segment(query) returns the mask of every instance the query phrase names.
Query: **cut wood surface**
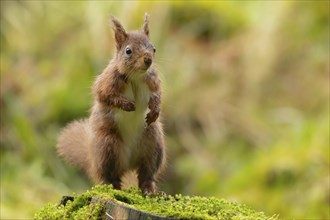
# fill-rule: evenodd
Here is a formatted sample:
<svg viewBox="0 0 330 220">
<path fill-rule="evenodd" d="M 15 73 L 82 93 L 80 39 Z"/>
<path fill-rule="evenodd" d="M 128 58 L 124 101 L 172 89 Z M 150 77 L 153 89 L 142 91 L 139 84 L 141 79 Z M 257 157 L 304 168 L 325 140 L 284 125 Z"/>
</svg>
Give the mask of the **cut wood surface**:
<svg viewBox="0 0 330 220">
<path fill-rule="evenodd" d="M 175 218 L 164 217 L 149 213 L 144 212 L 112 201 L 103 199 L 96 198 L 92 198 L 91 203 L 102 203 L 105 207 L 106 211 L 105 212 L 106 217 L 104 218 L 107 220 L 128 219 L 141 220 L 149 219 L 154 220 L 175 220 Z"/>
</svg>

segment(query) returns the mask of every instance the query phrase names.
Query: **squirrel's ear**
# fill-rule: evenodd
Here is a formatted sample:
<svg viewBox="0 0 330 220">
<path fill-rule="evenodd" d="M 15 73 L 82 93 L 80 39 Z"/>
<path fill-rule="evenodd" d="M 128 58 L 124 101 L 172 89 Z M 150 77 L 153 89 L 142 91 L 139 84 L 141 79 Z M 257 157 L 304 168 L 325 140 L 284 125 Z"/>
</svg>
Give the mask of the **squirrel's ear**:
<svg viewBox="0 0 330 220">
<path fill-rule="evenodd" d="M 144 17 L 144 21 L 143 30 L 145 34 L 149 37 L 149 17 L 147 13 L 145 13 Z"/>
<path fill-rule="evenodd" d="M 127 37 L 127 34 L 125 30 L 118 20 L 113 16 L 111 16 L 112 24 L 113 22 L 113 27 L 116 43 L 117 49 L 120 49 L 122 45 L 125 41 Z"/>
</svg>

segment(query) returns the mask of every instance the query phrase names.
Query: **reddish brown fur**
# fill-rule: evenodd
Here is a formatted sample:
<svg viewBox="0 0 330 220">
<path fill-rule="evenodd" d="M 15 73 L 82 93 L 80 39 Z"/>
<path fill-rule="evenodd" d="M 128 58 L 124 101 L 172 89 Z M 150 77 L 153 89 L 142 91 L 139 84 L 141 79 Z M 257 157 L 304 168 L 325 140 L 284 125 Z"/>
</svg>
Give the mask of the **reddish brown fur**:
<svg viewBox="0 0 330 220">
<path fill-rule="evenodd" d="M 165 161 L 165 148 L 161 122 L 159 120 L 161 93 L 160 82 L 155 68 L 146 63 L 146 59 L 153 59 L 154 51 L 149 39 L 148 19 L 146 15 L 143 31 L 138 31 L 127 33 L 117 19 L 112 18 L 114 26 L 116 45 L 117 51 L 114 58 L 105 69 L 97 78 L 93 87 L 93 93 L 95 100 L 89 119 L 83 121 L 73 122 L 66 127 L 61 134 L 57 145 L 59 153 L 63 158 L 86 171 L 91 178 L 97 183 L 112 184 L 116 189 L 121 189 L 121 180 L 124 174 L 130 170 L 136 170 L 137 172 L 139 186 L 144 193 L 156 193 L 156 179 Z M 117 124 L 116 113 L 120 109 L 127 112 L 135 112 L 137 107 L 135 101 L 130 100 L 125 96 L 125 92 L 136 74 L 143 74 L 143 80 L 137 82 L 142 84 L 145 83 L 150 93 L 149 101 L 146 107 L 150 110 L 144 119 L 146 124 L 141 133 L 138 140 L 133 148 L 129 148 L 125 144 L 126 141 Z M 134 53 L 129 58 L 125 53 L 126 47 L 130 47 Z"/>
</svg>

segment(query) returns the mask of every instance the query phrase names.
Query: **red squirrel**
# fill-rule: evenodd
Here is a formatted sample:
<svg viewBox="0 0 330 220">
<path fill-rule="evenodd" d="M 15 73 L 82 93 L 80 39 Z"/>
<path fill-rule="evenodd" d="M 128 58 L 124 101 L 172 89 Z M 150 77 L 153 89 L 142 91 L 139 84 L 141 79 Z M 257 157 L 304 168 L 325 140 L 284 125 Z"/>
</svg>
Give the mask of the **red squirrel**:
<svg viewBox="0 0 330 220">
<path fill-rule="evenodd" d="M 161 82 L 153 63 L 156 50 L 149 39 L 149 24 L 148 15 L 145 14 L 142 30 L 127 32 L 115 17 L 111 17 L 116 45 L 116 54 L 101 74 L 97 76 L 92 89 L 94 101 L 89 118 L 84 119 L 70 123 L 64 128 L 58 138 L 57 149 L 60 156 L 70 163 L 84 170 L 95 183 L 104 184 L 112 184 L 115 189 L 121 189 L 121 181 L 124 174 L 128 171 L 136 170 L 138 181 L 138 185 L 144 194 L 153 194 L 157 192 L 156 185 L 157 177 L 165 162 L 165 146 L 162 125 L 159 119 L 161 96 Z"/>
</svg>

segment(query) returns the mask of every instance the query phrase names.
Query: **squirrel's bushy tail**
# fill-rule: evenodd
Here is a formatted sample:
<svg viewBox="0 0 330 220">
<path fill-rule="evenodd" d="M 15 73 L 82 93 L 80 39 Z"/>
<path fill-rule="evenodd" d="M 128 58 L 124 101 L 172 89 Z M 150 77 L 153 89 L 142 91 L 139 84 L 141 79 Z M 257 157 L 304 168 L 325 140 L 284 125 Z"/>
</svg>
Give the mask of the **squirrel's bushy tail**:
<svg viewBox="0 0 330 220">
<path fill-rule="evenodd" d="M 60 156 L 65 159 L 69 163 L 82 169 L 83 170 L 87 171 L 89 166 L 88 147 L 89 142 L 88 137 L 88 130 L 89 126 L 88 123 L 88 119 L 83 119 L 85 120 L 75 121 L 67 125 L 62 131 L 58 139 L 57 144 L 57 150 Z"/>
</svg>

